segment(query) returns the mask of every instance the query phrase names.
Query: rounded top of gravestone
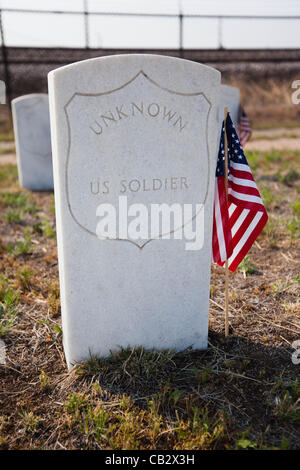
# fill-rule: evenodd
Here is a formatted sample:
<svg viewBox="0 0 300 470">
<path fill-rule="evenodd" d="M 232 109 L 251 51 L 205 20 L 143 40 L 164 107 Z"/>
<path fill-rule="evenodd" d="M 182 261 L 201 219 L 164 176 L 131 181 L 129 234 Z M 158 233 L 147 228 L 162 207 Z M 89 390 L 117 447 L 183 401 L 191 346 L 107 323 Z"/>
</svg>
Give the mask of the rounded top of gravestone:
<svg viewBox="0 0 300 470">
<path fill-rule="evenodd" d="M 12 100 L 12 104 L 16 104 L 22 101 L 31 100 L 44 100 L 48 101 L 48 94 L 46 93 L 34 93 L 30 94 L 22 95 Z"/>
<path fill-rule="evenodd" d="M 239 100 L 240 98 L 240 92 L 239 88 L 229 85 L 225 85 L 221 84 L 221 94 L 235 98 Z"/>
<path fill-rule="evenodd" d="M 72 63 L 66 65 L 53 70 L 48 73 L 48 77 L 49 76 L 66 71 L 74 67 L 85 67 L 91 64 L 99 62 L 103 63 L 106 62 L 125 62 L 129 63 L 132 61 L 143 61 L 143 60 L 160 62 L 159 61 L 165 62 L 166 61 L 180 63 L 184 66 L 184 64 L 189 64 L 188 66 L 200 67 L 208 72 L 214 73 L 218 76 L 221 76 L 221 72 L 214 68 L 210 66 L 204 64 L 189 60 L 176 57 L 156 54 L 117 54 L 115 55 L 111 55 L 91 58 L 76 62 Z"/>
<path fill-rule="evenodd" d="M 199 89 L 215 96 L 216 93 L 215 88 L 219 86 L 221 78 L 221 73 L 212 67 L 184 59 L 160 55 L 150 54 L 123 54 L 94 58 L 74 63 L 55 69 L 48 73 L 48 80 L 56 79 L 67 88 L 81 87 L 78 91 L 94 93 L 98 92 L 100 87 L 103 92 L 114 90 L 120 86 L 120 80 L 124 83 L 140 72 L 151 75 L 154 80 L 157 75 L 164 82 L 166 87 L 170 90 L 181 90 L 182 94 L 194 92 L 199 92 Z M 101 81 L 96 81 L 94 76 L 101 72 Z M 68 77 L 72 74 L 72 83 Z"/>
</svg>

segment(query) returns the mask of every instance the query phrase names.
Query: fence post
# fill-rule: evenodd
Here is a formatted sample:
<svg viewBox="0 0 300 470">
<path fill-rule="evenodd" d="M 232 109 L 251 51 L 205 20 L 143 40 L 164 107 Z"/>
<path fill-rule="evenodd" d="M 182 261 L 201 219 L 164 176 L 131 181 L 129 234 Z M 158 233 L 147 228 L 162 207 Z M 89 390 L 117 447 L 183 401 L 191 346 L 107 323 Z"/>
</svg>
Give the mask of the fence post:
<svg viewBox="0 0 300 470">
<path fill-rule="evenodd" d="M 179 45 L 180 55 L 182 58 L 183 54 L 183 15 L 181 11 L 180 10 L 179 17 Z"/>
<path fill-rule="evenodd" d="M 88 49 L 89 49 L 89 22 L 88 13 L 89 15 L 88 9 L 87 0 L 83 0 L 84 15 L 85 31 L 85 48 Z"/>
<path fill-rule="evenodd" d="M 2 16 L 2 9 L 0 9 L 0 26 L 1 46 L 2 56 L 4 71 L 4 78 L 6 90 L 7 102 L 7 103 L 10 109 L 11 106 L 11 92 L 9 66 L 7 58 L 7 53 L 6 49 L 4 32 Z"/>
<path fill-rule="evenodd" d="M 219 16 L 218 19 L 218 43 L 219 49 L 223 49 L 223 34 L 222 36 L 223 30 L 222 31 L 223 23 L 223 18 Z"/>
</svg>

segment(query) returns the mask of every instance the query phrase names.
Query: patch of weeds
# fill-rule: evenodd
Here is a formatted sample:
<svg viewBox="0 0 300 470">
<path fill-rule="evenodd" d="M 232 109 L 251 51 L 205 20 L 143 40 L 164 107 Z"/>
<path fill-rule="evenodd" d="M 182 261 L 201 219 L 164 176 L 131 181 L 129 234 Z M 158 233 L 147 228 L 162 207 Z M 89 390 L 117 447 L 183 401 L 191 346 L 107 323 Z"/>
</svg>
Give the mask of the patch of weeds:
<svg viewBox="0 0 300 470">
<path fill-rule="evenodd" d="M 250 151 L 252 152 L 246 151 L 245 154 L 249 165 L 252 171 L 254 171 L 257 169 L 260 162 L 260 153 L 257 151 Z"/>
<path fill-rule="evenodd" d="M 296 198 L 295 202 L 291 204 L 291 207 L 295 216 L 300 217 L 300 198 Z"/>
<path fill-rule="evenodd" d="M 39 222 L 35 223 L 32 228 L 33 228 L 33 231 L 39 234 L 42 234 L 43 233 L 42 228 L 42 224 L 39 220 Z"/>
<path fill-rule="evenodd" d="M 39 211 L 40 209 L 36 204 L 28 203 L 24 208 L 24 213 L 28 213 L 32 215 Z"/>
<path fill-rule="evenodd" d="M 68 413 L 73 415 L 75 420 L 76 420 L 80 417 L 81 413 L 81 412 L 86 411 L 89 406 L 89 399 L 84 394 L 80 393 L 74 393 L 69 395 L 68 399 L 65 404 L 65 407 Z"/>
<path fill-rule="evenodd" d="M 12 192 L 6 192 L 1 194 L 0 195 L 0 204 L 10 208 L 6 213 L 6 219 L 8 223 L 20 223 L 22 220 L 22 216 L 27 213 L 33 214 L 39 209 L 34 205 L 29 202 L 27 195 L 21 192 L 14 193 Z"/>
<path fill-rule="evenodd" d="M 103 406 L 99 405 L 93 409 L 91 406 L 87 406 L 87 409 L 83 412 L 82 417 L 82 422 L 81 426 L 82 430 L 87 437 L 94 440 L 98 441 L 102 438 L 106 439 L 106 435 L 108 427 L 108 422 L 110 417 L 109 413 L 104 410 Z"/>
<path fill-rule="evenodd" d="M 300 232 L 300 217 L 292 217 L 289 222 L 287 222 L 286 226 L 290 234 L 290 238 L 292 242 L 293 241 L 299 236 Z"/>
<path fill-rule="evenodd" d="M 15 321 L 16 315 L 16 306 L 18 305 L 20 294 L 15 292 L 8 286 L 5 291 L 1 296 L 0 309 L 0 337 L 5 336 L 12 328 Z"/>
<path fill-rule="evenodd" d="M 10 154 L 11 153 L 15 153 L 15 146 L 13 145 L 10 146 L 2 148 L 0 148 L 0 155 Z"/>
<path fill-rule="evenodd" d="M 281 175 L 281 174 L 279 171 L 276 175 L 276 179 L 289 186 L 290 185 L 294 182 L 298 180 L 300 177 L 299 173 L 297 171 L 293 170 L 289 170 L 285 175 Z"/>
<path fill-rule="evenodd" d="M 279 198 L 273 194 L 269 187 L 264 187 L 261 191 L 261 195 L 264 205 L 268 211 L 269 210 L 272 209 L 278 206 L 278 200 Z"/>
<path fill-rule="evenodd" d="M 6 192 L 0 195 L 0 202 L 6 206 L 16 208 L 24 208 L 27 204 L 27 198 L 26 194 L 19 192 L 14 193 L 12 192 Z"/>
<path fill-rule="evenodd" d="M 34 433 L 36 430 L 40 422 L 41 417 L 34 415 L 33 411 L 27 412 L 23 410 L 20 414 L 20 415 L 22 422 L 23 427 L 25 431 L 25 432 Z"/>
<path fill-rule="evenodd" d="M 270 248 L 277 248 L 279 239 L 279 220 L 274 218 L 275 217 L 269 217 L 268 221 L 263 230 L 263 232 L 267 237 L 269 241 L 269 244 Z"/>
<path fill-rule="evenodd" d="M 178 420 L 175 424 L 176 428 L 176 434 L 178 441 L 177 445 L 181 449 L 196 449 L 203 450 L 214 449 L 226 439 L 227 435 L 227 417 L 223 409 L 219 409 L 214 415 L 210 416 L 207 408 L 197 408 L 197 407 L 192 410 L 192 417 L 186 421 Z"/>
<path fill-rule="evenodd" d="M 8 133 L 1 133 L 0 136 L 0 141 L 14 141 L 14 134 L 10 132 L 6 132 Z"/>
<path fill-rule="evenodd" d="M 18 287 L 19 287 L 24 290 L 29 290 L 32 284 L 32 279 L 33 273 L 30 269 L 25 266 L 23 269 L 19 270 L 16 275 Z"/>
<path fill-rule="evenodd" d="M 16 185 L 18 182 L 18 175 L 17 166 L 15 165 L 1 165 L 0 168 L 0 179 L 1 187 L 3 188 L 8 187 L 6 188 Z"/>
<path fill-rule="evenodd" d="M 16 244 L 13 250 L 13 254 L 17 255 L 24 255 L 29 253 L 32 249 L 31 238 L 32 238 L 30 234 L 29 233 L 29 227 L 24 228 L 24 238 L 22 239 L 18 239 Z"/>
<path fill-rule="evenodd" d="M 298 302 L 285 302 L 283 305 L 285 312 L 289 314 L 300 314 L 300 301 L 296 301 Z"/>
<path fill-rule="evenodd" d="M 175 354 L 172 350 L 162 351 L 151 350 L 147 351 L 141 347 L 136 347 L 132 348 L 128 347 L 112 352 L 108 358 L 102 359 L 91 357 L 90 360 L 82 364 L 78 369 L 79 375 L 91 376 L 89 375 L 98 376 L 102 384 L 106 384 L 108 387 L 125 390 L 129 389 L 135 390 L 148 388 L 152 390 L 157 388 L 161 380 L 165 380 L 177 368 L 173 360 Z"/>
<path fill-rule="evenodd" d="M 257 443 L 255 442 L 253 442 L 248 439 L 242 438 L 243 439 L 239 439 L 236 443 L 236 449 L 239 450 L 253 449 L 257 449 Z"/>
<path fill-rule="evenodd" d="M 43 390 L 45 390 L 45 391 L 49 389 L 50 381 L 50 379 L 44 371 L 41 371 L 39 378 L 40 380 L 40 385 Z"/>
<path fill-rule="evenodd" d="M 300 275 L 298 274 L 291 280 L 294 282 L 300 284 Z"/>
<path fill-rule="evenodd" d="M 291 286 L 291 285 L 290 281 L 286 280 L 284 281 L 278 280 L 272 285 L 272 289 L 274 292 L 279 294 L 287 291 Z"/>
<path fill-rule="evenodd" d="M 294 381 L 280 377 L 275 383 L 272 389 L 271 393 L 274 397 L 274 401 L 269 400 L 269 405 L 273 406 L 273 411 L 276 417 L 281 421 L 288 421 L 294 423 L 300 423 L 300 384 L 298 379 L 294 380 Z"/>
<path fill-rule="evenodd" d="M 5 431 L 8 426 L 9 420 L 8 416 L 4 415 L 0 415 L 0 437 L 2 433 L 5 432 Z"/>
<path fill-rule="evenodd" d="M 55 227 L 52 227 L 50 221 L 44 215 L 43 220 L 41 226 L 42 233 L 44 237 L 49 238 L 55 238 L 56 236 L 56 231 Z"/>
<path fill-rule="evenodd" d="M 240 264 L 238 268 L 242 272 L 245 279 L 248 275 L 258 274 L 259 272 L 257 268 L 250 259 L 248 255 L 246 255 Z"/>
<path fill-rule="evenodd" d="M 7 293 L 9 289 L 9 285 L 8 278 L 6 275 L 0 275 L 0 302 L 3 302 Z"/>
<path fill-rule="evenodd" d="M 51 215 L 55 216 L 55 200 L 53 196 L 52 195 L 51 202 L 50 211 Z"/>
<path fill-rule="evenodd" d="M 16 210 L 10 210 L 6 212 L 6 218 L 7 222 L 11 224 L 16 223 L 20 223 L 21 221 L 21 215 L 20 211 Z"/>
<path fill-rule="evenodd" d="M 9 417 L 5 415 L 0 415 L 0 450 L 3 450 L 8 447 L 8 440 L 5 436 L 6 432 L 7 433 L 9 426 Z"/>
<path fill-rule="evenodd" d="M 59 282 L 60 281 L 56 280 L 52 282 L 51 282 L 49 286 L 49 295 L 47 300 L 49 309 L 50 310 L 50 314 L 54 317 L 58 316 L 60 313 L 61 308 L 60 299 L 60 291 Z"/>
<path fill-rule="evenodd" d="M 200 384 L 204 384 L 208 382 L 212 379 L 212 369 L 210 368 L 205 368 L 201 370 L 199 370 L 196 368 L 194 368 L 197 381 Z"/>
<path fill-rule="evenodd" d="M 283 159 L 282 158 L 281 154 L 277 151 L 273 149 L 269 152 L 265 152 L 264 155 L 264 157 L 267 162 L 273 162 L 271 163 L 279 162 Z"/>
<path fill-rule="evenodd" d="M 50 322 L 46 320 L 38 320 L 37 319 L 38 323 L 43 324 L 47 326 L 50 337 L 51 338 L 53 342 L 57 342 L 60 335 L 61 336 L 62 334 L 62 330 L 60 326 L 59 325 L 52 322 Z"/>
<path fill-rule="evenodd" d="M 26 206 L 27 202 L 27 198 L 26 194 L 19 192 L 14 193 L 12 192 L 5 192 L 0 195 L 0 203 L 8 207 L 17 208 L 23 208 Z"/>
<path fill-rule="evenodd" d="M 297 423 L 300 423 L 300 397 L 296 401 L 290 392 L 287 390 L 283 396 L 277 396 L 275 399 L 275 408 L 274 412 L 277 417 L 281 420 L 285 421 L 286 420 Z"/>
<path fill-rule="evenodd" d="M 165 412 L 167 410 L 170 414 L 171 410 L 182 405 L 184 408 L 186 405 L 185 401 L 182 403 L 183 392 L 177 389 L 172 387 L 171 383 L 167 383 L 161 386 L 159 392 L 155 393 L 148 402 L 148 407 L 157 413 L 157 414 Z"/>
</svg>

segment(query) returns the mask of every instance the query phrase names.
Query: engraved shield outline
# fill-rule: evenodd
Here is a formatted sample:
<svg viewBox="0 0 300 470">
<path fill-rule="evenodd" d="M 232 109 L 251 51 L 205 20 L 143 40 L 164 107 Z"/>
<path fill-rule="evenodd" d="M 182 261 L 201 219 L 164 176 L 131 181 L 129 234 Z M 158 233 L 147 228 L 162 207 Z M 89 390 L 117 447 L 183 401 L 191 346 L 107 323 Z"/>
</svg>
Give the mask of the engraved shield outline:
<svg viewBox="0 0 300 470">
<path fill-rule="evenodd" d="M 65 181 L 66 195 L 69 212 L 76 224 L 89 234 L 98 238 L 96 234 L 81 224 L 74 214 L 71 207 L 69 194 L 68 173 L 70 160 L 71 140 L 71 128 L 67 107 L 76 96 L 80 96 L 97 97 L 111 94 L 124 88 L 136 80 L 141 75 L 147 80 L 159 88 L 171 94 L 174 94 L 182 96 L 203 96 L 208 104 L 208 111 L 206 117 L 205 129 L 206 143 L 206 151 L 208 175 L 205 194 L 201 209 L 187 222 L 180 227 L 165 234 L 161 234 L 157 237 L 146 240 L 141 240 L 141 243 L 132 239 L 111 238 L 107 237 L 106 240 L 113 241 L 122 241 L 131 243 L 140 249 L 142 249 L 151 241 L 160 239 L 166 235 L 170 235 L 176 231 L 185 228 L 183 227 L 193 221 L 203 209 L 207 198 L 210 182 L 210 161 L 208 139 L 208 121 L 212 106 L 212 104 L 203 91 L 188 93 L 180 92 L 163 87 L 142 70 L 141 70 L 129 80 L 121 86 L 106 92 L 92 93 L 75 92 L 64 106 L 64 110 L 66 118 L 68 135 L 67 154 L 65 169 Z"/>
</svg>

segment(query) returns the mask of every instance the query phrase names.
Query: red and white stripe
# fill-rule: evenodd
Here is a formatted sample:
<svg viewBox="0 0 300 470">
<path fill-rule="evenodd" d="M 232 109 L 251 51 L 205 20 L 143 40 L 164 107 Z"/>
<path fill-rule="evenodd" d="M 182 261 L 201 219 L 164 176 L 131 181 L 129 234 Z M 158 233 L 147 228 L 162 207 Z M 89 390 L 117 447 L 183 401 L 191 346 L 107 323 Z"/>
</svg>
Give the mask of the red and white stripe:
<svg viewBox="0 0 300 470">
<path fill-rule="evenodd" d="M 223 176 L 216 177 L 215 188 L 214 208 L 213 231 L 213 254 L 214 262 L 221 264 L 231 255 L 233 250 L 231 233 L 228 210 L 226 199 L 225 180 Z"/>
<path fill-rule="evenodd" d="M 236 127 L 237 133 L 241 144 L 244 148 L 244 146 L 251 136 L 252 132 L 249 121 L 244 111 L 240 118 L 240 120 Z"/>
</svg>

